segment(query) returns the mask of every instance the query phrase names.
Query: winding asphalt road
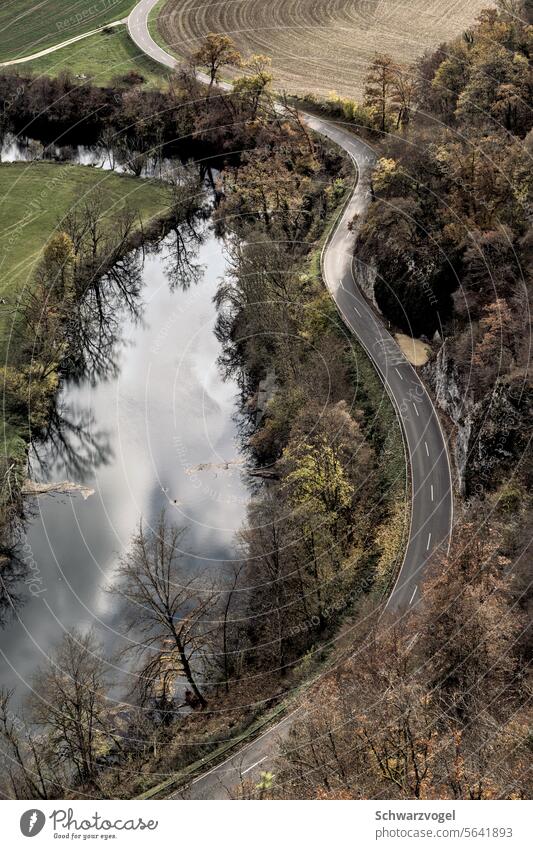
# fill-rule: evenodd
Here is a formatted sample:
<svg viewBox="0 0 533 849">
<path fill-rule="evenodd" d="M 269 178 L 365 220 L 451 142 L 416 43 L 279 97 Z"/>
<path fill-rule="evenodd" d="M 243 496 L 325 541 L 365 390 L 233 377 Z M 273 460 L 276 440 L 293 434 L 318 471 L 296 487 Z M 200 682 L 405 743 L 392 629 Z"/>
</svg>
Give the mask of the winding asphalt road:
<svg viewBox="0 0 533 849">
<path fill-rule="evenodd" d="M 370 201 L 370 175 L 375 163 L 375 155 L 368 145 L 341 126 L 306 114 L 307 125 L 341 147 L 353 160 L 358 176 L 355 188 L 323 252 L 322 267 L 324 280 L 345 322 L 368 353 L 395 407 L 402 426 L 407 461 L 410 471 L 412 499 L 410 532 L 401 569 L 387 603 L 388 612 L 397 619 L 421 597 L 419 588 L 427 562 L 437 549 L 446 550 L 449 543 L 453 519 L 453 502 L 451 472 L 446 440 L 432 402 L 419 376 L 366 300 L 356 282 L 353 271 L 354 232 L 349 226 L 355 214 L 363 215 Z M 293 713 L 226 761 L 196 779 L 182 796 L 199 799 L 228 797 L 240 776 L 267 769 L 276 736 L 284 733 L 294 717 Z M 148 15 L 159 0 L 141 0 L 127 19 L 130 36 L 140 50 L 162 65 L 172 69 L 178 67 L 178 61 L 153 41 L 148 29 Z M 227 91 L 231 86 L 225 82 L 220 87 Z M 205 75 L 198 76 L 206 82 Z"/>
</svg>

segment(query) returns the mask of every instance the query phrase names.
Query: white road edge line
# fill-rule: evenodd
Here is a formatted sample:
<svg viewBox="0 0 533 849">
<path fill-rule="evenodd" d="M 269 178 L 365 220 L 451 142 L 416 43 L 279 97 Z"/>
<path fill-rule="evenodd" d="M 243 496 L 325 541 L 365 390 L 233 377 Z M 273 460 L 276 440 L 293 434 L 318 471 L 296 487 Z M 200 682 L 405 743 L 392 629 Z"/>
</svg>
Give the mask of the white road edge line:
<svg viewBox="0 0 533 849">
<path fill-rule="evenodd" d="M 206 772 L 199 775 L 189 783 L 191 786 L 197 783 L 223 767 L 230 765 L 232 761 L 240 755 L 242 756 L 247 750 L 263 738 L 276 731 L 290 719 L 294 717 L 301 709 L 301 705 L 296 708 L 279 722 L 269 728 L 257 737 L 249 742 L 240 750 L 232 754 L 225 760 L 212 767 Z"/>
<path fill-rule="evenodd" d="M 256 767 L 268 758 L 268 755 L 260 759 L 260 760 L 253 764 L 241 773 L 243 775 L 250 771 Z"/>
</svg>

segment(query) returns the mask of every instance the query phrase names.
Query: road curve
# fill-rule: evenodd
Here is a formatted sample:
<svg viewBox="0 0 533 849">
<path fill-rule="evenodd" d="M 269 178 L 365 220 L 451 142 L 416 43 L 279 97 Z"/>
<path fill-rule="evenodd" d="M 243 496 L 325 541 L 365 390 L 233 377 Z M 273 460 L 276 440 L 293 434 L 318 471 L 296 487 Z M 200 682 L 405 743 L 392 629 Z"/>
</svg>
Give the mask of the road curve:
<svg viewBox="0 0 533 849">
<path fill-rule="evenodd" d="M 332 140 L 346 151 L 355 163 L 358 173 L 358 181 L 351 198 L 323 254 L 322 263 L 323 278 L 344 320 L 367 352 L 374 364 L 395 407 L 402 426 L 407 459 L 410 469 L 412 498 L 410 530 L 402 566 L 387 603 L 387 611 L 399 614 L 419 599 L 419 586 L 427 562 L 438 548 L 446 550 L 450 538 L 453 516 L 453 501 L 450 463 L 445 436 L 433 404 L 421 379 L 365 298 L 355 281 L 353 269 L 354 234 L 349 225 L 355 215 L 363 215 L 370 201 L 370 175 L 375 163 L 375 155 L 366 144 L 342 127 L 309 115 L 306 120 L 311 128 Z"/>
<path fill-rule="evenodd" d="M 446 551 L 450 539 L 453 519 L 453 500 L 451 470 L 446 440 L 433 404 L 420 377 L 366 300 L 356 283 L 353 271 L 354 232 L 349 226 L 355 214 L 363 214 L 370 201 L 370 175 L 375 163 L 375 155 L 369 146 L 342 126 L 307 114 L 306 120 L 310 127 L 341 147 L 353 160 L 358 176 L 353 192 L 323 252 L 322 269 L 324 280 L 345 322 L 369 355 L 394 405 L 401 424 L 411 481 L 411 524 L 403 563 L 386 605 L 388 612 L 398 618 L 421 597 L 419 588 L 427 562 L 437 549 Z M 241 775 L 268 768 L 274 738 L 290 725 L 292 714 L 220 765 L 196 779 L 185 793 L 186 798 L 225 798 Z M 131 38 L 140 50 L 159 63 L 173 70 L 179 62 L 153 40 L 148 29 L 148 15 L 159 0 L 141 0 L 130 14 L 127 24 Z M 227 91 L 231 85 L 224 83 L 218 86 Z M 206 75 L 198 74 L 204 82 Z"/>
</svg>

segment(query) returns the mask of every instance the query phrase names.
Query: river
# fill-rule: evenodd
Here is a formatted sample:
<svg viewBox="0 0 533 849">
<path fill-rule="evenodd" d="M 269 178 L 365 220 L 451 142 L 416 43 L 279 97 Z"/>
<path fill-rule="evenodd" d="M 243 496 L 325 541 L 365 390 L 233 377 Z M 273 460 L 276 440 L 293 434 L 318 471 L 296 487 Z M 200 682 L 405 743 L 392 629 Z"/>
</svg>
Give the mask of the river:
<svg viewBox="0 0 533 849">
<path fill-rule="evenodd" d="M 228 561 L 237 557 L 234 535 L 244 520 L 249 495 L 242 470 L 238 430 L 238 386 L 231 381 L 223 381 L 218 363 L 221 347 L 214 333 L 216 314 L 213 297 L 226 264 L 222 243 L 213 235 L 209 221 L 200 225 L 204 236 L 194 263 L 200 266 L 196 281 L 186 288 L 168 274 L 170 239 L 143 261 L 140 316 L 136 319 L 124 309 L 118 317 L 122 337 L 117 349 L 117 371 L 112 376 L 64 382 L 58 405 L 61 422 L 50 441 L 38 447 L 32 458 L 33 477 L 47 482 L 68 480 L 86 486 L 93 494 L 46 494 L 33 499 L 34 510 L 26 529 L 24 553 L 32 585 L 14 618 L 0 636 L 0 681 L 16 689 L 18 701 L 29 691 L 33 672 L 44 663 L 67 629 L 93 627 L 108 653 L 114 654 L 124 646 L 124 632 L 112 599 L 105 591 L 120 556 L 126 551 L 141 516 L 146 526 L 154 522 L 164 507 L 173 521 L 189 527 L 185 548 L 190 570 L 215 572 L 226 569 Z M 64 438 L 70 449 L 56 448 Z"/>
</svg>

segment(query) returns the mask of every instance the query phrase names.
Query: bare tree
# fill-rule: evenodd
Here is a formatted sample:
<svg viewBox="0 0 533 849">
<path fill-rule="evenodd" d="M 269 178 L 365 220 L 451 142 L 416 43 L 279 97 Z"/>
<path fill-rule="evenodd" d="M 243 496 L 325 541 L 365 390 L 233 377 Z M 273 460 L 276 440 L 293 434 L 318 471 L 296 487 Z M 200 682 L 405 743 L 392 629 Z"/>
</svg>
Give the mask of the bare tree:
<svg viewBox="0 0 533 849">
<path fill-rule="evenodd" d="M 11 793 L 16 798 L 47 799 L 57 797 L 59 792 L 50 772 L 49 765 L 46 761 L 46 748 L 43 744 L 43 739 L 32 732 L 22 717 L 18 717 L 11 705 L 14 691 L 1 688 L 0 693 L 0 738 L 2 742 L 6 767 L 2 781 L 6 794 Z"/>
<path fill-rule="evenodd" d="M 105 158 L 108 160 L 111 170 L 115 170 L 117 162 L 117 132 L 111 127 L 104 127 L 99 139 L 98 143 L 105 155 Z"/>
<path fill-rule="evenodd" d="M 51 767 L 54 774 L 63 767 L 68 774 L 72 767 L 80 784 L 96 783 L 97 759 L 106 754 L 116 741 L 113 736 L 111 713 L 107 703 L 107 686 L 105 664 L 102 658 L 102 648 L 91 631 L 85 634 L 75 630 L 66 634 L 45 668 L 37 672 L 30 701 L 30 717 L 48 739 L 50 746 Z"/>
<path fill-rule="evenodd" d="M 123 165 L 136 177 L 140 177 L 149 164 L 153 154 L 149 149 L 141 149 L 142 140 L 138 134 L 133 138 L 122 135 L 118 140 L 116 146 L 118 161 Z"/>
<path fill-rule="evenodd" d="M 222 610 L 222 646 L 224 677 L 224 681 L 226 692 L 229 692 L 229 678 L 234 666 L 233 662 L 230 662 L 230 638 L 232 619 L 230 613 L 233 603 L 235 595 L 239 588 L 240 577 L 245 565 L 243 561 L 234 567 L 230 586 L 225 590 L 225 598 Z"/>
<path fill-rule="evenodd" d="M 110 590 L 124 599 L 126 621 L 137 635 L 137 641 L 125 647 L 124 654 L 134 654 L 139 660 L 139 685 L 141 701 L 145 702 L 154 698 L 166 706 L 171 698 L 177 678 L 184 677 L 192 689 L 193 698 L 189 700 L 193 705 L 206 706 L 207 700 L 197 681 L 200 657 L 210 645 L 213 632 L 207 621 L 217 602 L 218 594 L 210 588 L 203 586 L 197 576 L 188 576 L 180 546 L 186 529 L 170 525 L 162 511 L 155 531 L 146 531 L 141 523 L 128 554 L 122 558 L 116 581 Z"/>
<path fill-rule="evenodd" d="M 416 69 L 412 66 L 406 68 L 399 64 L 395 64 L 393 71 L 393 95 L 392 99 L 397 112 L 397 119 L 396 128 L 405 127 L 410 121 L 414 102 L 416 97 L 417 83 Z"/>
</svg>

